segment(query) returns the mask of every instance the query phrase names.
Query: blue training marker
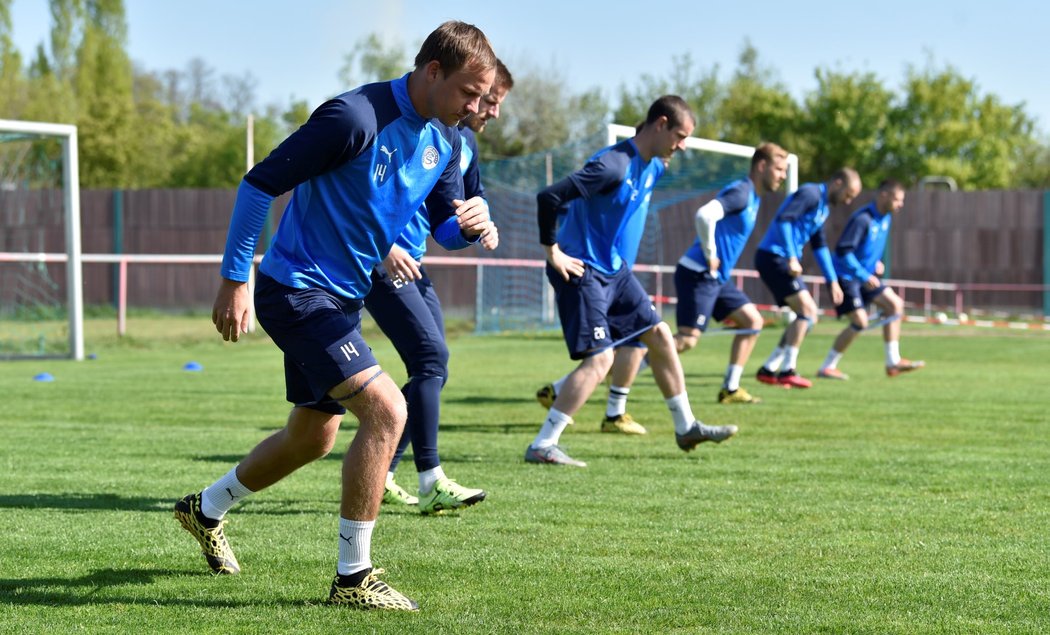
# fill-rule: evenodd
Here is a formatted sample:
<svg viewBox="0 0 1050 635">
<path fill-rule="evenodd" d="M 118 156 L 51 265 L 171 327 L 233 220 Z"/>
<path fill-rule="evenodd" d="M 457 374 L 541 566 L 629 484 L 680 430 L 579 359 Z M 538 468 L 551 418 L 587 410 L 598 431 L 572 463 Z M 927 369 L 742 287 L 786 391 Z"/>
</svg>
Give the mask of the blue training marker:
<svg viewBox="0 0 1050 635">
<path fill-rule="evenodd" d="M 203 366 L 199 363 L 195 361 L 190 361 L 183 366 L 183 370 L 187 371 L 198 372 L 203 371 Z"/>
<path fill-rule="evenodd" d="M 45 372 L 44 373 L 40 373 L 34 376 L 33 379 L 34 381 L 43 382 L 51 382 L 55 381 L 54 376 L 49 373 Z"/>
</svg>

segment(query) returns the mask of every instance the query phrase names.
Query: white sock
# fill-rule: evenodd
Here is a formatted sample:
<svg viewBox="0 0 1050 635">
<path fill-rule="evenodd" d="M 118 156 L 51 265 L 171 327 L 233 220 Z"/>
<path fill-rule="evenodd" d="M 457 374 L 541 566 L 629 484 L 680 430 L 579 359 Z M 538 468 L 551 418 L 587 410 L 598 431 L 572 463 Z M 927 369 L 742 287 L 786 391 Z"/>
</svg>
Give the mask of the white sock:
<svg viewBox="0 0 1050 635">
<path fill-rule="evenodd" d="M 799 347 L 788 346 L 784 348 L 785 354 L 785 358 L 781 370 L 784 371 L 796 369 L 798 355 L 799 353 Z"/>
<path fill-rule="evenodd" d="M 339 525 L 339 552 L 337 570 L 338 575 L 349 575 L 372 567 L 370 556 L 370 543 L 375 521 L 356 521 L 340 518 Z"/>
<path fill-rule="evenodd" d="M 624 414 L 626 410 L 626 405 L 630 388 L 610 385 L 607 404 L 606 417 L 612 418 Z"/>
<path fill-rule="evenodd" d="M 552 407 L 549 411 L 548 415 L 539 432 L 530 446 L 537 449 L 555 445 L 557 444 L 564 429 L 573 422 L 572 417 L 555 409 Z"/>
<path fill-rule="evenodd" d="M 692 426 L 695 420 L 688 399 L 687 393 L 684 392 L 679 395 L 665 399 L 668 408 L 672 415 L 676 433 L 681 434 L 685 434 Z"/>
<path fill-rule="evenodd" d="M 731 392 L 738 390 L 739 388 L 741 378 L 744 368 L 742 365 L 738 365 L 730 364 L 727 368 L 724 380 L 724 387 Z"/>
<path fill-rule="evenodd" d="M 387 473 L 386 480 L 386 484 L 388 485 L 394 483 L 395 483 L 395 473 L 391 471 Z"/>
<path fill-rule="evenodd" d="M 567 373 L 566 375 L 557 380 L 553 382 L 553 386 L 556 394 L 560 394 L 562 388 L 569 376 Z"/>
<path fill-rule="evenodd" d="M 899 341 L 890 341 L 885 342 L 886 364 L 887 367 L 900 365 L 901 357 L 899 347 Z"/>
<path fill-rule="evenodd" d="M 421 495 L 429 493 L 433 488 L 437 481 L 445 477 L 442 467 L 439 465 L 431 469 L 418 473 L 419 483 L 419 492 Z"/>
<path fill-rule="evenodd" d="M 830 349 L 824 362 L 820 369 L 822 371 L 831 369 L 835 369 L 843 354 L 833 348 Z"/>
<path fill-rule="evenodd" d="M 226 474 L 202 492 L 201 511 L 207 518 L 222 519 L 231 508 L 253 492 L 244 486 L 238 479 L 236 475 L 236 466 Z"/>
<path fill-rule="evenodd" d="M 777 346 L 763 365 L 766 369 L 776 373 L 781 367 L 785 353 L 784 348 Z"/>
</svg>

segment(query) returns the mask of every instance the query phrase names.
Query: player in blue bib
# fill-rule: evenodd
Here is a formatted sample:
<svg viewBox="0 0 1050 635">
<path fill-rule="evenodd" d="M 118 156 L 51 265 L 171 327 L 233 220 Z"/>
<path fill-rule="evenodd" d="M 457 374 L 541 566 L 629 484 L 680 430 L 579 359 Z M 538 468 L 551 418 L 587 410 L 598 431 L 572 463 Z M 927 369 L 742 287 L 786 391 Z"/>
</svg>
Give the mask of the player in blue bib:
<svg viewBox="0 0 1050 635">
<path fill-rule="evenodd" d="M 839 317 L 847 316 L 851 324 L 838 335 L 817 375 L 822 378 L 845 380 L 849 377 L 836 366 L 855 338 L 869 327 L 868 305 L 874 303 L 881 311 L 881 319 L 885 348 L 885 367 L 887 375 L 891 377 L 923 367 L 922 360 L 912 361 L 901 357 L 899 345 L 900 333 L 900 321 L 903 316 L 903 300 L 889 287 L 883 285 L 879 277 L 885 270 L 882 258 L 886 248 L 893 217 L 903 209 L 906 194 L 903 185 L 896 180 L 888 179 L 881 183 L 874 200 L 852 214 L 836 246 L 833 263 L 841 283 L 844 299 L 836 308 Z"/>
<path fill-rule="evenodd" d="M 825 183 L 807 183 L 788 196 L 778 210 L 756 252 L 754 266 L 780 306 L 789 306 L 798 317 L 786 327 L 780 343 L 757 373 L 758 381 L 790 388 L 810 388 L 811 382 L 797 374 L 796 367 L 800 347 L 808 331 L 817 321 L 819 314 L 817 305 L 801 279 L 802 271 L 801 260 L 803 247 L 808 241 L 828 285 L 834 304 L 842 303 L 842 293 L 826 242 L 824 226 L 833 205 L 847 205 L 859 194 L 861 187 L 859 175 L 851 168 L 841 168 Z"/>
<path fill-rule="evenodd" d="M 450 20 L 428 35 L 416 57 L 414 70 L 400 79 L 363 86 L 322 104 L 303 125 L 243 178 L 235 203 L 221 271 L 223 278 L 213 311 L 213 322 L 225 340 L 236 341 L 247 328 L 249 300 L 247 282 L 257 239 L 273 199 L 288 190 L 294 191 L 259 270 L 254 303 L 259 322 L 284 354 L 287 397 L 294 405 L 284 428 L 261 442 L 234 468 L 203 491 L 186 496 L 175 505 L 175 516 L 200 544 L 210 567 L 217 573 L 238 573 L 240 567 L 223 533 L 224 515 L 234 504 L 331 452 L 343 414 L 349 409 L 361 423 L 343 461 L 337 569 L 327 601 L 364 608 L 417 610 L 419 605 L 377 578 L 370 559 L 370 541 L 383 493 L 385 475 L 405 424 L 405 400 L 397 385 L 381 371 L 360 333 L 360 309 L 370 286 L 370 275 L 425 201 L 432 235 L 446 248 L 462 248 L 476 241 L 490 227 L 487 206 L 479 197 L 464 201 L 458 123 L 477 110 L 494 79 L 496 58 L 485 35 L 472 25 Z"/>
<path fill-rule="evenodd" d="M 554 289 L 560 319 L 571 359 L 580 360 L 555 399 L 540 430 L 525 452 L 525 462 L 584 467 L 586 463 L 573 459 L 558 444 L 562 432 L 572 421 L 572 415 L 582 406 L 610 370 L 616 345 L 638 338 L 648 347 L 653 373 L 675 421 L 676 441 L 687 452 L 703 441 L 721 441 L 737 433 L 735 426 L 706 426 L 693 417 L 671 331 L 656 312 L 649 297 L 631 271 L 654 187 L 674 153 L 683 148 L 696 123 L 687 102 L 670 94 L 654 101 L 636 135 L 596 153 L 582 168 L 537 194 L 540 240 L 547 252 L 547 277 Z M 558 229 L 559 211 L 565 214 Z"/>
<path fill-rule="evenodd" d="M 446 476 L 441 465 L 437 444 L 440 415 L 440 395 L 448 377 L 448 350 L 444 336 L 444 321 L 439 299 L 422 263 L 430 228 L 428 211 L 424 206 L 416 215 L 382 262 L 372 273 L 372 288 L 365 300 L 365 306 L 377 324 L 394 345 L 407 370 L 408 381 L 402 389 L 407 401 L 408 415 L 405 431 L 388 471 L 383 502 L 416 505 L 422 514 L 433 514 L 474 505 L 487 497 L 484 490 L 464 487 Z M 459 128 L 463 143 L 460 165 L 466 198 L 484 198 L 485 192 L 481 183 L 475 134 L 481 132 L 489 121 L 499 117 L 500 106 L 513 86 L 513 79 L 504 64 L 497 60 L 496 78 L 489 93 L 482 98 L 478 113 L 468 116 Z M 419 497 L 414 496 L 396 483 L 393 474 L 410 440 L 419 481 Z M 497 227 L 493 226 L 481 236 L 481 244 L 487 249 L 495 249 L 498 243 Z"/>
<path fill-rule="evenodd" d="M 730 318 L 741 332 L 734 336 L 730 354 L 730 360 L 718 398 L 719 403 L 756 403 L 760 401 L 740 386 L 741 375 L 763 325 L 763 320 L 754 304 L 731 280 L 731 274 L 753 230 L 762 195 L 778 190 L 786 175 L 788 153 L 775 144 L 766 143 L 757 147 L 751 161 L 749 176 L 734 182 L 722 189 L 713 200 L 698 209 L 695 218 L 698 238 L 679 260 L 674 277 L 678 301 L 676 342 L 680 353 L 694 347 L 712 318 L 720 322 Z"/>
</svg>

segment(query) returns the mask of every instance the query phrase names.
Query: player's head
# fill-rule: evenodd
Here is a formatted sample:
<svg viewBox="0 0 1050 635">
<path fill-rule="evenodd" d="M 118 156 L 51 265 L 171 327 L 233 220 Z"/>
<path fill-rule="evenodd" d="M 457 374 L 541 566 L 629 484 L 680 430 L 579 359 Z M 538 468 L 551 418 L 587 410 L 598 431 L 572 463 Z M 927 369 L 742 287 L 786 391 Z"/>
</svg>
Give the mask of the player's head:
<svg viewBox="0 0 1050 635">
<path fill-rule="evenodd" d="M 500 106 L 514 85 L 513 77 L 501 60 L 497 59 L 495 78 L 488 93 L 480 99 L 478 112 L 467 117 L 464 121 L 475 133 L 482 133 L 489 119 L 498 119 L 500 115 Z"/>
<path fill-rule="evenodd" d="M 828 199 L 831 204 L 836 205 L 848 205 L 860 194 L 861 188 L 861 183 L 859 175 L 853 168 L 847 167 L 843 167 L 833 174 L 828 184 Z"/>
<path fill-rule="evenodd" d="M 425 90 L 420 114 L 427 118 L 436 118 L 446 125 L 455 125 L 469 115 L 478 112 L 480 98 L 489 92 L 495 75 L 496 57 L 484 33 L 475 26 L 458 21 L 448 21 L 439 26 L 424 41 L 415 59 L 415 70 L 423 79 Z"/>
<path fill-rule="evenodd" d="M 760 188 L 760 194 L 778 190 L 787 174 L 787 151 L 775 143 L 765 142 L 756 147 L 751 161 L 750 176 L 753 183 Z"/>
<path fill-rule="evenodd" d="M 892 213 L 898 213 L 903 207 L 906 193 L 903 184 L 893 178 L 889 178 L 884 180 L 880 183 L 876 197 L 876 207 L 881 214 Z"/>
<path fill-rule="evenodd" d="M 667 160 L 676 152 L 685 148 L 685 141 L 692 133 L 695 127 L 695 118 L 687 102 L 677 95 L 664 95 L 652 103 L 639 133 L 643 135 L 649 135 L 649 146 L 652 156 Z"/>
</svg>

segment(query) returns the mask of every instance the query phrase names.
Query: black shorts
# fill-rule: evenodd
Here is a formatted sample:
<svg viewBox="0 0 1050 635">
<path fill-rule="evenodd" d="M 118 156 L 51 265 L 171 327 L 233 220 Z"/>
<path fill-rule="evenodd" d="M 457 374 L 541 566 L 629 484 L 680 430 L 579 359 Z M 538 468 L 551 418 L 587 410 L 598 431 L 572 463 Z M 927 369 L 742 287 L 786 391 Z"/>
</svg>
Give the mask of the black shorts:
<svg viewBox="0 0 1050 635">
<path fill-rule="evenodd" d="M 701 332 L 705 331 L 712 317 L 717 321 L 721 322 L 738 309 L 750 303 L 750 299 L 730 281 L 722 282 L 711 276 L 710 272 L 696 272 L 679 264 L 675 269 L 674 279 L 678 301 L 676 310 L 677 326 L 681 328 L 698 328 Z"/>
<path fill-rule="evenodd" d="M 298 406 L 304 406 L 332 414 L 345 414 L 345 409 L 328 395 L 329 391 L 350 377 L 378 363 L 360 333 L 360 310 L 364 303 L 360 300 L 350 300 L 321 289 L 299 289 L 286 286 L 264 274 L 259 274 L 255 290 L 255 306 L 257 318 L 270 337 L 284 353 L 287 400 Z"/>
<path fill-rule="evenodd" d="M 778 306 L 787 306 L 786 298 L 805 290 L 801 276 L 792 276 L 788 268 L 788 259 L 768 251 L 760 249 L 756 251 L 754 261 L 755 267 L 764 283 L 772 293 Z"/>
<path fill-rule="evenodd" d="M 567 282 L 548 264 L 546 270 L 548 279 L 554 289 L 564 337 L 572 359 L 581 359 L 611 347 L 622 345 L 660 323 L 661 319 L 649 296 L 630 270 L 626 267 L 609 276 L 587 266 L 582 277 L 571 277 Z"/>
<path fill-rule="evenodd" d="M 867 289 L 864 285 L 865 281 L 861 281 L 852 279 L 848 280 L 839 279 L 840 285 L 843 292 L 843 302 L 836 307 L 837 316 L 841 317 L 859 309 L 864 308 L 871 304 L 873 300 L 884 292 L 886 287 L 880 284 L 878 288 L 871 290 Z"/>
</svg>

